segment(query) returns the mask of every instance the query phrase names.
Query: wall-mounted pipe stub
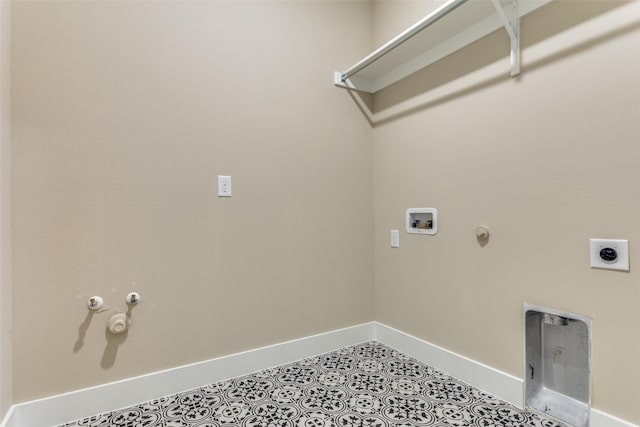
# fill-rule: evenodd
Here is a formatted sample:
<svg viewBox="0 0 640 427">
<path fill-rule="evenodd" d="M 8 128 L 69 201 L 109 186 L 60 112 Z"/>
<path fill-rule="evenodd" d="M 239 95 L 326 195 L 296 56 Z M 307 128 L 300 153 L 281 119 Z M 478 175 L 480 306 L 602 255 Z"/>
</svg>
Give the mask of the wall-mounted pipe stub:
<svg viewBox="0 0 640 427">
<path fill-rule="evenodd" d="M 93 296 L 88 299 L 87 304 L 87 305 L 90 310 L 96 310 L 100 309 L 103 305 L 104 303 L 103 299 L 99 296 Z"/>
<path fill-rule="evenodd" d="M 490 236 L 490 231 L 486 226 L 482 225 L 481 225 L 477 227 L 476 227 L 475 231 L 476 237 L 480 240 L 485 240 L 489 238 Z"/>
<path fill-rule="evenodd" d="M 128 294 L 126 298 L 126 302 L 131 305 L 133 305 L 137 304 L 140 300 L 140 294 L 136 292 L 132 292 Z"/>
<path fill-rule="evenodd" d="M 128 330 L 129 326 L 129 319 L 125 313 L 116 313 L 108 320 L 108 324 L 107 328 L 109 332 L 116 335 L 123 334 Z"/>
</svg>

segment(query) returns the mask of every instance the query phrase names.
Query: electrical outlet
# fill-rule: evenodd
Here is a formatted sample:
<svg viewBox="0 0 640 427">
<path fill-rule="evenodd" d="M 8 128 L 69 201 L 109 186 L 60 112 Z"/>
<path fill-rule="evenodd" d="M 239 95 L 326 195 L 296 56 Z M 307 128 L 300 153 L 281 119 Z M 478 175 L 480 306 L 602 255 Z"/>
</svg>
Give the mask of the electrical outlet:
<svg viewBox="0 0 640 427">
<path fill-rule="evenodd" d="M 628 240 L 606 239 L 590 239 L 590 264 L 592 268 L 608 269 L 617 270 L 629 271 L 629 253 Z"/>
</svg>

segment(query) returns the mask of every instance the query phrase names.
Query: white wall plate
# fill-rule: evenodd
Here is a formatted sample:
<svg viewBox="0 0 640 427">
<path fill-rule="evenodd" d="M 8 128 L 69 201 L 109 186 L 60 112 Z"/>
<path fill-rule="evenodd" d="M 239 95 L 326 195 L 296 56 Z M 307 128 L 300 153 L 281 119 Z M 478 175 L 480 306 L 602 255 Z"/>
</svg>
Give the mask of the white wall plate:
<svg viewBox="0 0 640 427">
<path fill-rule="evenodd" d="M 628 240 L 610 239 L 590 239 L 590 264 L 592 268 L 608 269 L 617 270 L 629 271 L 629 251 Z"/>
</svg>

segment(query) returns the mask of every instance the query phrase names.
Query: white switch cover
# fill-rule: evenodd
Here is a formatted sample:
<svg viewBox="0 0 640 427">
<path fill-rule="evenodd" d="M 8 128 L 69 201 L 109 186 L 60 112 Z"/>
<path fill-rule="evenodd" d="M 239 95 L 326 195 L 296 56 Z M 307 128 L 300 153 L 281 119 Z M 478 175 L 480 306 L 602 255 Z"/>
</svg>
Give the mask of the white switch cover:
<svg viewBox="0 0 640 427">
<path fill-rule="evenodd" d="M 628 240 L 608 239 L 590 239 L 590 264 L 592 268 L 608 269 L 617 270 L 629 271 L 629 253 Z"/>
<path fill-rule="evenodd" d="M 399 230 L 391 230 L 390 233 L 390 246 L 393 248 L 399 248 Z"/>
<path fill-rule="evenodd" d="M 231 197 L 232 195 L 231 180 L 231 176 L 218 176 L 218 196 L 221 197 Z"/>
</svg>

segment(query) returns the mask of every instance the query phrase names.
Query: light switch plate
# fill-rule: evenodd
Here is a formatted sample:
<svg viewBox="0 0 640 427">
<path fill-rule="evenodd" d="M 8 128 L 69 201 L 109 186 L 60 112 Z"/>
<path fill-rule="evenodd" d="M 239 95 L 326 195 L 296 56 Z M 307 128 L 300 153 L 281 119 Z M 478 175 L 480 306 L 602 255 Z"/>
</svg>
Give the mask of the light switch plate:
<svg viewBox="0 0 640 427">
<path fill-rule="evenodd" d="M 390 233 L 390 246 L 393 248 L 399 248 L 399 230 L 391 230 Z"/>
<path fill-rule="evenodd" d="M 221 197 L 230 197 L 232 196 L 231 185 L 231 176 L 218 176 L 218 196 Z"/>
<path fill-rule="evenodd" d="M 590 264 L 592 268 L 609 269 L 616 270 L 629 271 L 629 251 L 628 240 L 612 239 L 590 239 Z M 613 258 L 615 255 L 615 259 L 604 259 L 607 258 Z"/>
</svg>

